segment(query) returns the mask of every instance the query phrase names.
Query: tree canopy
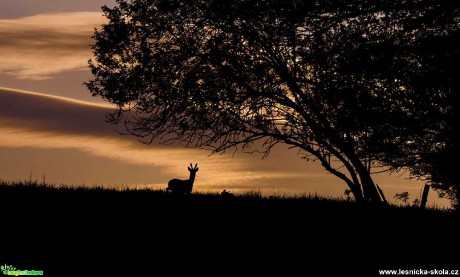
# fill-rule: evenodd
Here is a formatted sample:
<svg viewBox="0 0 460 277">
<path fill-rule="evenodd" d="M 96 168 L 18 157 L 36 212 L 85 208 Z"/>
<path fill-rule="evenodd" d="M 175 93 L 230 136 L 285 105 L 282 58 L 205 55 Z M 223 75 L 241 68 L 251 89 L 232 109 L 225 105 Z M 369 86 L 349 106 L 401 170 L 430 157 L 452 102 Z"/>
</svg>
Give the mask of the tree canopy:
<svg viewBox="0 0 460 277">
<path fill-rule="evenodd" d="M 129 133 L 140 137 L 146 142 L 176 143 L 223 152 L 230 148 L 250 149 L 267 153 L 280 142 L 296 148 L 303 158 L 318 160 L 325 169 L 347 183 L 357 201 L 381 202 L 385 199 L 372 180 L 372 170 L 396 170 L 413 165 L 420 155 L 420 147 L 434 148 L 450 104 L 445 100 L 450 93 L 449 78 L 435 79 L 443 75 L 436 63 L 442 47 L 430 52 L 438 40 L 458 36 L 459 23 L 458 4 L 454 1 L 416 0 L 410 1 L 325 1 L 239 0 L 233 1 L 211 0 L 119 0 L 114 8 L 102 7 L 108 22 L 95 32 L 94 59 L 89 62 L 94 78 L 86 84 L 91 92 L 118 106 L 110 121 L 124 123 Z"/>
<path fill-rule="evenodd" d="M 458 208 L 460 197 L 460 180 L 458 170 L 458 157 L 460 157 L 459 133 L 460 93 L 460 70 L 458 66 L 460 62 L 460 45 L 457 41 L 460 36 L 460 24 L 458 3 L 457 6 L 445 6 L 446 11 L 438 16 L 452 20 L 449 25 L 445 20 L 438 30 L 424 30 L 424 36 L 413 47 L 413 51 L 421 54 L 416 67 L 406 73 L 407 81 L 413 89 L 418 101 L 411 112 L 417 120 L 413 124 L 419 127 L 401 135 L 405 137 L 410 143 L 398 145 L 398 151 L 386 156 L 388 164 L 395 168 L 407 167 L 414 176 L 426 180 L 442 193 L 447 195 Z"/>
</svg>

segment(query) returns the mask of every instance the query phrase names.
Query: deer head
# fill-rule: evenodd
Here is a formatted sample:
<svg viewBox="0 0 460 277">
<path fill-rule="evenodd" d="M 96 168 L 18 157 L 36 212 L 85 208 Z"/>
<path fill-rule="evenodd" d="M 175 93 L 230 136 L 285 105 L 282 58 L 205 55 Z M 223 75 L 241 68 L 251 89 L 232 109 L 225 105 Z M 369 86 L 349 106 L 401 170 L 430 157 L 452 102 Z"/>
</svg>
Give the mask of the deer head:
<svg viewBox="0 0 460 277">
<path fill-rule="evenodd" d="M 197 166 L 197 162 L 193 168 L 193 166 L 191 162 L 190 165 L 188 168 L 188 170 L 189 170 L 191 174 L 196 174 L 196 173 L 199 169 Z"/>
</svg>

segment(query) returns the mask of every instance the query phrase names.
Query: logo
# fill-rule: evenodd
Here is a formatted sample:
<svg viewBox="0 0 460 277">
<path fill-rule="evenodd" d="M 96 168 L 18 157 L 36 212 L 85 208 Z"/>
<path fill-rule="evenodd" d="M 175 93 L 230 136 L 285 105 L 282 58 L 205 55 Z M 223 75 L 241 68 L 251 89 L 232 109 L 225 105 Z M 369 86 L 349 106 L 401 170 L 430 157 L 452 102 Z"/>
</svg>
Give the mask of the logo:
<svg viewBox="0 0 460 277">
<path fill-rule="evenodd" d="M 13 266 L 5 264 L 5 265 L 0 266 L 0 268 L 1 272 L 5 275 L 14 276 L 35 275 L 43 275 L 43 271 L 41 270 L 19 270 L 17 269 Z"/>
</svg>

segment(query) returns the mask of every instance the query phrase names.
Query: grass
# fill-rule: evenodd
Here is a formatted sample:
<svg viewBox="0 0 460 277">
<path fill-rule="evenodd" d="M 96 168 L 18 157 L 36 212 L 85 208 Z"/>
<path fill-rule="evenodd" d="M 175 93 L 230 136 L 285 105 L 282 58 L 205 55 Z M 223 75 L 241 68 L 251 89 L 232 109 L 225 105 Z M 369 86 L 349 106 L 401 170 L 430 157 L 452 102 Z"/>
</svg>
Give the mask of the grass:
<svg viewBox="0 0 460 277">
<path fill-rule="evenodd" d="M 432 207 L 422 212 L 418 207 L 411 205 L 390 205 L 383 207 L 374 207 L 370 206 L 363 208 L 358 204 L 353 201 L 348 201 L 343 198 L 335 197 L 326 197 L 316 194 L 288 195 L 280 195 L 263 196 L 260 191 L 247 191 L 240 194 L 224 193 L 195 192 L 190 195 L 177 195 L 171 194 L 162 189 L 135 188 L 125 187 L 118 188 L 97 186 L 80 186 L 56 185 L 43 182 L 26 180 L 9 182 L 0 180 L 0 193 L 20 197 L 24 200 L 29 196 L 33 198 L 40 196 L 40 199 L 46 198 L 49 201 L 59 201 L 59 198 L 64 198 L 76 201 L 96 199 L 102 202 L 118 199 L 126 201 L 134 201 L 136 205 L 161 203 L 188 202 L 197 204 L 211 202 L 217 206 L 232 203 L 239 205 L 243 203 L 259 205 L 275 205 L 292 206 L 295 208 L 302 206 L 307 209 L 314 208 L 321 211 L 325 209 L 336 209 L 340 214 L 342 209 L 350 209 L 362 212 L 367 212 L 370 208 L 373 213 L 378 209 L 386 212 L 405 213 L 434 214 L 454 214 L 453 210 L 436 207 Z M 34 201 L 32 198 L 27 201 Z"/>
<path fill-rule="evenodd" d="M 168 275 L 174 275 L 184 268 L 199 275 L 209 271 L 214 275 L 235 270 L 235 274 L 263 276 L 265 272 L 272 276 L 277 269 L 285 277 L 291 269 L 296 275 L 313 276 L 341 276 L 347 272 L 359 276 L 376 276 L 376 269 L 411 266 L 447 266 L 458 265 L 458 258 L 445 249 L 459 249 L 458 214 L 452 211 L 436 209 L 422 210 L 413 207 L 379 206 L 361 205 L 340 199 L 320 197 L 316 195 L 263 197 L 258 191 L 235 195 L 225 195 L 214 193 L 193 193 L 189 195 L 173 195 L 161 190 L 57 186 L 35 182 L 0 182 L 1 239 L 0 263 L 14 263 L 17 268 L 44 268 L 49 276 L 92 276 L 97 272 L 102 276 L 130 272 L 126 276 L 155 276 L 168 269 Z"/>
</svg>

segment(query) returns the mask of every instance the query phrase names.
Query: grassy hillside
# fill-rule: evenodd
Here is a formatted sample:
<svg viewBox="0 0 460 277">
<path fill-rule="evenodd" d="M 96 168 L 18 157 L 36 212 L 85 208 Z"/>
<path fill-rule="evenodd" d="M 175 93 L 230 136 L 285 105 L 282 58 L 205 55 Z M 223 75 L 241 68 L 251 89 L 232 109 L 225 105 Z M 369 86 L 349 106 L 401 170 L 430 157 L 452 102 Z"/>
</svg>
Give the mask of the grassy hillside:
<svg viewBox="0 0 460 277">
<path fill-rule="evenodd" d="M 28 182 L 0 183 L 0 201 L 2 240 L 0 263 L 14 263 L 17 268 L 44 269 L 48 276 L 94 276 L 89 271 L 104 277 L 110 272 L 125 273 L 129 276 L 157 276 L 166 269 L 169 275 L 182 274 L 183 269 L 198 274 L 210 273 L 214 276 L 231 273 L 245 276 L 273 274 L 288 276 L 339 276 L 347 274 L 378 276 L 377 269 L 422 267 L 449 268 L 458 267 L 458 254 L 450 254 L 448 249 L 459 249 L 458 215 L 453 212 L 438 210 L 421 210 L 414 208 L 364 206 L 351 202 L 315 197 L 262 197 L 256 193 L 237 196 L 213 194 L 171 195 L 163 191 L 57 187 Z"/>
</svg>

